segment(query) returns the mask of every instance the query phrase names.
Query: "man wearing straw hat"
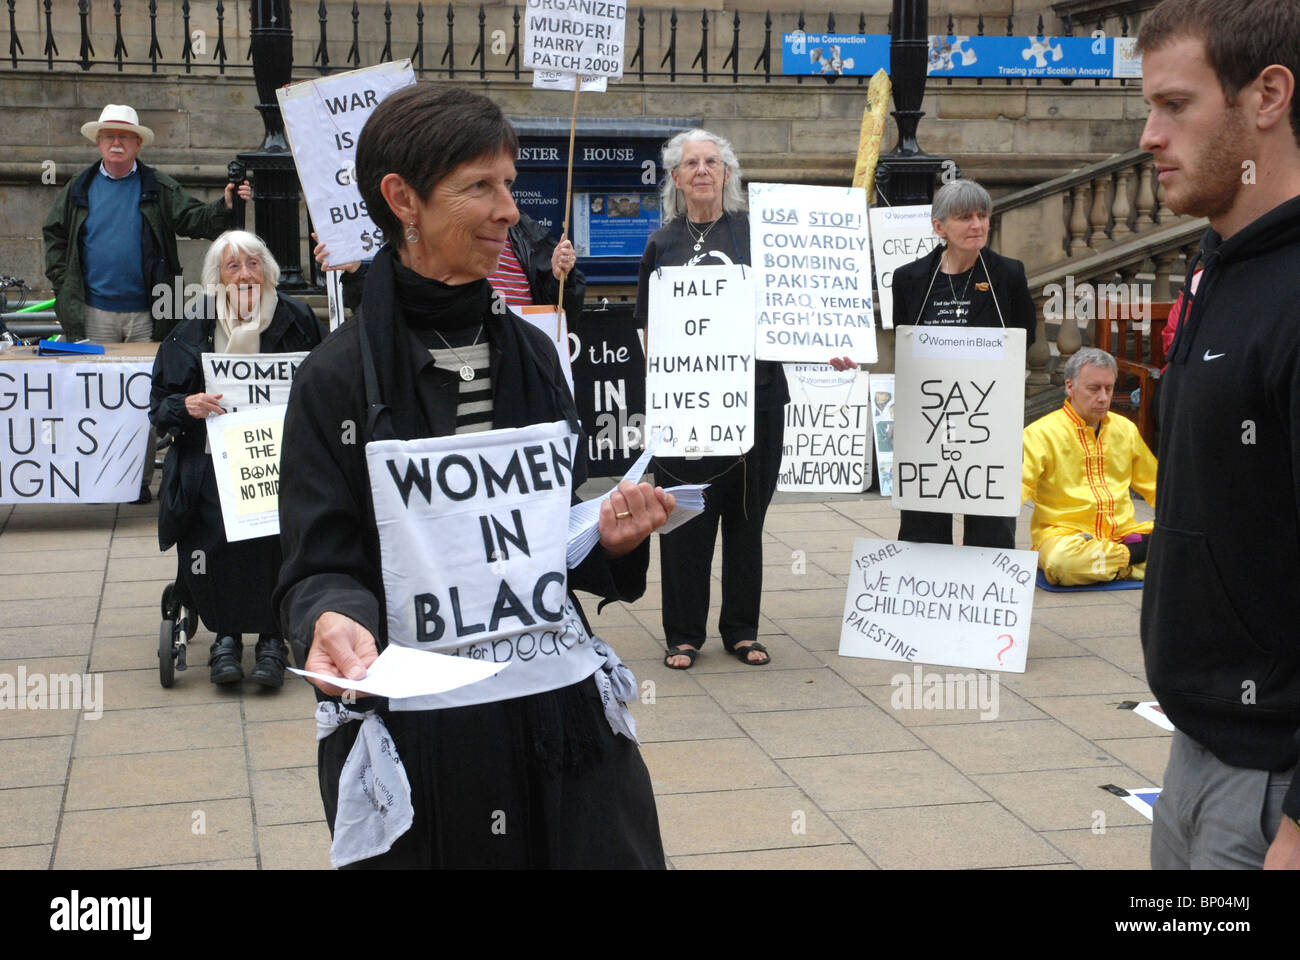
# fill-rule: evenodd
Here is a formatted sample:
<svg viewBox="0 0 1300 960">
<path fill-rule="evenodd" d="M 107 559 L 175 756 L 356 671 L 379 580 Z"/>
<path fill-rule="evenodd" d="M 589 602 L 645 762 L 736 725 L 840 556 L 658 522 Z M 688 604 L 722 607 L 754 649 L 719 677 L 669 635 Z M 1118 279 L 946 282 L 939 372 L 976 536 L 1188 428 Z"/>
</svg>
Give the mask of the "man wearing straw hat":
<svg viewBox="0 0 1300 960">
<path fill-rule="evenodd" d="M 136 160 L 141 148 L 154 142 L 154 131 L 139 124 L 136 111 L 131 106 L 111 104 L 104 107 L 99 119 L 82 124 L 81 133 L 99 148 L 101 159 L 70 180 L 53 205 L 43 227 L 46 273 L 56 296 L 56 312 L 66 339 L 111 343 L 162 340 L 178 318 L 171 316 L 172 296 L 158 299 L 159 310 L 153 310 L 155 285 L 178 283 L 181 273 L 176 236 L 212 239 L 231 226 L 235 184 L 227 184 L 223 198 L 208 204 L 191 197 L 174 179 Z M 147 456 L 139 502 L 148 502 L 153 455 Z M 237 188 L 243 200 L 252 197 L 247 180 Z"/>
</svg>

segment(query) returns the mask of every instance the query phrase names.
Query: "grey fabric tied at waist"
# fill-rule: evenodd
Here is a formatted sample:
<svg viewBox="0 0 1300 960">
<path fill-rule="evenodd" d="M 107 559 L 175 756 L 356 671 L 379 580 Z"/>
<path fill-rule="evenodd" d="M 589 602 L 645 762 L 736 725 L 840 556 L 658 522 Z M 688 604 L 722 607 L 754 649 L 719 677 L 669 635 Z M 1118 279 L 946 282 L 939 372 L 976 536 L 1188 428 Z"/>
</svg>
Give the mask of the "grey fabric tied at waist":
<svg viewBox="0 0 1300 960">
<path fill-rule="evenodd" d="M 605 657 L 605 663 L 595 672 L 594 677 L 608 721 L 613 731 L 639 743 L 636 736 L 636 723 L 626 705 L 638 696 L 634 673 L 621 660 L 610 645 L 597 636 L 592 636 L 593 650 Z"/>
<path fill-rule="evenodd" d="M 356 712 L 336 702 L 320 702 L 316 709 L 317 739 L 322 741 L 345 723 L 360 720 L 361 727 L 340 774 L 337 807 L 330 857 L 334 868 L 386 853 L 397 839 L 410 829 L 413 819 L 410 782 L 391 737 L 381 717 L 376 712 Z"/>
</svg>

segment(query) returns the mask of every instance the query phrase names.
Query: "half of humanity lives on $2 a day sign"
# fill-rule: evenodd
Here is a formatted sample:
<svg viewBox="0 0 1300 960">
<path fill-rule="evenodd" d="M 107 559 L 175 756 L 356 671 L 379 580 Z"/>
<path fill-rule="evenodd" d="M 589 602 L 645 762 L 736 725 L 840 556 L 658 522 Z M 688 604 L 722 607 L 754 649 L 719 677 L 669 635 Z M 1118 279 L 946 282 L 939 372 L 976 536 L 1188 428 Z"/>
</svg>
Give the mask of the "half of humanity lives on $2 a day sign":
<svg viewBox="0 0 1300 960">
<path fill-rule="evenodd" d="M 830 356 L 848 356 L 860 364 L 877 362 L 866 195 L 863 188 L 824 187 L 795 184 L 749 183 L 751 260 L 756 274 L 756 357 L 767 360 L 825 363 Z"/>
<path fill-rule="evenodd" d="M 385 241 L 382 233 L 373 223 L 355 182 L 355 154 L 360 132 L 376 107 L 391 93 L 416 82 L 409 59 L 292 84 L 276 91 L 298 175 L 319 240 L 327 245 L 330 265 L 372 258 Z"/>
<path fill-rule="evenodd" d="M 621 78 L 623 71 L 626 0 L 528 0 L 525 10 L 525 33 L 522 64 L 523 69 L 583 75 L 584 82 L 593 77 Z"/>
</svg>

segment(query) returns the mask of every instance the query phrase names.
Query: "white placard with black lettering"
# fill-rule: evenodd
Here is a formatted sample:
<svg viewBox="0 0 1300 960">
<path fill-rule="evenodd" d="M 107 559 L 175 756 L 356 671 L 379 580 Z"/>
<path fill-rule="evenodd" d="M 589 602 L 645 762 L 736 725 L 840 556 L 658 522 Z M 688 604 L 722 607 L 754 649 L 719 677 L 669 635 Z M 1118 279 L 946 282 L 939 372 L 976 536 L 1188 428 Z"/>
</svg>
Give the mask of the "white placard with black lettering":
<svg viewBox="0 0 1300 960">
<path fill-rule="evenodd" d="M 663 267 L 650 274 L 647 341 L 646 420 L 649 436 L 660 435 L 659 456 L 737 456 L 752 448 L 754 428 L 754 371 L 753 270 L 740 265 Z"/>
<path fill-rule="evenodd" d="M 578 74 L 555 71 L 547 71 L 539 70 L 534 72 L 532 86 L 536 89 L 542 89 L 566 91 L 573 91 L 578 79 Z M 581 81 L 581 92 L 606 92 L 608 80 L 605 76 L 582 76 Z"/>
<path fill-rule="evenodd" d="M 910 663 L 944 665 L 1021 673 L 1025 671 L 1038 555 L 1032 551 L 914 543 L 858 538 L 854 542 L 841 629 L 839 655 Z"/>
<path fill-rule="evenodd" d="M 847 356 L 859 364 L 877 362 L 872 293 L 871 257 L 864 188 L 807 186 L 794 184 L 749 183 L 751 260 L 756 274 L 756 355 L 759 359 L 825 363 L 833 357 Z"/>
<path fill-rule="evenodd" d="M 139 496 L 145 458 L 148 453 L 148 416 L 152 362 L 81 362 L 38 360 L 0 363 L 0 503 L 109 503 L 133 501 Z"/>
<path fill-rule="evenodd" d="M 626 0 L 602 0 L 598 2 L 573 2 L 569 0 L 528 0 L 524 10 L 525 30 L 520 65 L 525 70 L 581 74 L 586 82 L 589 77 L 621 78 L 623 71 Z"/>
<path fill-rule="evenodd" d="M 524 321 L 545 333 L 555 349 L 571 395 L 575 394 L 566 314 L 549 305 L 530 305 L 510 308 L 517 311 Z"/>
<path fill-rule="evenodd" d="M 226 538 L 230 542 L 279 535 L 278 495 L 280 458 L 284 414 L 287 407 L 283 405 L 264 405 L 207 418 L 208 445 L 213 463 Z"/>
<path fill-rule="evenodd" d="M 385 239 L 372 221 L 354 181 L 356 145 L 363 127 L 374 109 L 392 92 L 416 82 L 409 59 L 296 83 L 276 90 L 296 168 L 319 241 L 326 244 L 331 266 L 372 258 Z"/>
<path fill-rule="evenodd" d="M 307 355 L 306 351 L 268 354 L 228 354 L 202 353 L 205 393 L 221 395 L 220 405 L 229 413 L 262 405 L 287 405 L 292 382 L 298 368 Z"/>
<path fill-rule="evenodd" d="M 514 698 L 565 686 L 591 675 L 605 660 L 568 599 L 566 552 L 576 439 L 562 422 L 413 441 L 378 441 L 367 444 L 366 455 L 381 553 L 389 642 L 429 651 L 508 665 L 494 677 L 447 693 L 392 702 L 393 710 L 433 709 Z"/>
<path fill-rule="evenodd" d="M 328 328 L 331 333 L 345 321 L 345 307 L 342 284 L 343 276 L 343 270 L 324 271 L 324 275 L 327 297 L 329 322 Z"/>
<path fill-rule="evenodd" d="M 896 401 L 893 504 L 900 509 L 985 516 L 1015 516 L 1019 514 L 1024 398 L 1025 330 L 1018 328 L 962 328 L 905 325 L 896 328 Z"/>
<path fill-rule="evenodd" d="M 781 462 L 777 490 L 794 492 L 832 492 L 847 493 L 864 491 L 871 482 L 871 453 L 868 375 L 860 370 L 838 371 L 826 364 L 784 364 L 791 400 L 784 408 L 785 420 Z"/>
<path fill-rule="evenodd" d="M 880 495 L 887 497 L 892 496 L 893 483 L 895 398 L 894 374 L 870 374 L 872 429 L 878 474 Z"/>
<path fill-rule="evenodd" d="M 933 230 L 930 204 L 909 206 L 873 207 L 869 212 L 871 240 L 878 298 L 883 329 L 892 329 L 894 325 L 892 283 L 894 272 L 899 268 L 924 257 L 934 250 L 941 242 Z M 916 317 L 900 318 L 900 323 L 916 323 Z"/>
</svg>

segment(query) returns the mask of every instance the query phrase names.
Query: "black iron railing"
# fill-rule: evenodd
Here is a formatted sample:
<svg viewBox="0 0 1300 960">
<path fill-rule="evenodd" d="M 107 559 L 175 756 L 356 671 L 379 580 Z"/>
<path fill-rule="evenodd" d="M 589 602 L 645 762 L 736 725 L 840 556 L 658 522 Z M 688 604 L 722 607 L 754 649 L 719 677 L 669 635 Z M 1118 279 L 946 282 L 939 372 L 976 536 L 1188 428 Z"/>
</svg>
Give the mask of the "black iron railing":
<svg viewBox="0 0 1300 960">
<path fill-rule="evenodd" d="M 182 2 L 180 21 L 160 15 L 156 0 L 147 3 L 147 25 L 133 3 L 132 29 L 124 34 L 122 0 L 111 2 L 112 54 L 99 58 L 94 43 L 95 11 L 109 7 L 107 0 L 48 0 L 41 0 L 38 17 L 24 28 L 19 26 L 18 0 L 5 0 L 8 14 L 8 61 L 11 69 L 147 71 L 208 75 L 251 72 L 250 60 L 232 60 L 225 40 L 235 2 Z M 377 63 L 408 55 L 420 76 L 456 78 L 457 22 L 469 19 L 474 36 L 468 71 L 461 67 L 459 76 L 481 79 L 524 79 L 520 66 L 521 6 L 446 3 L 444 28 L 427 21 L 424 2 L 394 11 L 391 4 L 320 3 L 315 6 L 318 34 L 308 68 L 325 75 L 336 68 L 330 48 L 340 49 L 351 40 L 342 64 L 345 70 L 363 66 L 363 50 L 378 47 Z M 660 52 L 647 50 L 647 11 L 629 12 L 625 47 L 633 51 L 625 66 L 625 78 L 640 81 L 805 83 L 819 78 L 774 73 L 773 47 L 780 51 L 782 31 L 815 29 L 803 14 L 742 13 L 738 11 L 706 11 L 700 14 L 699 46 L 688 70 L 678 70 L 678 9 L 667 12 L 667 41 Z M 1038 15 L 1035 35 L 1042 37 L 1048 24 L 1061 27 L 1053 36 L 1075 36 L 1071 16 Z M 973 27 L 948 14 L 946 33 L 985 36 L 985 16 L 980 14 Z M 150 43 L 144 54 L 132 56 L 125 39 L 127 35 L 143 37 L 146 27 Z M 66 42 L 79 31 L 76 58 L 62 56 L 58 41 L 61 28 Z M 425 59 L 425 46 L 443 43 L 436 65 Z M 742 70 L 742 49 L 759 52 L 748 71 Z M 983 84 L 983 78 L 946 78 L 944 84 Z M 710 52 L 720 53 L 726 44 L 720 72 L 711 69 Z M 191 28 L 196 16 L 202 23 L 216 25 L 215 39 L 204 29 Z M 1119 36 L 1129 36 L 1130 21 L 1126 14 L 1118 20 Z M 855 29 L 861 34 L 868 33 L 867 15 L 859 12 Z M 838 19 L 833 12 L 826 16 L 826 32 L 835 33 Z M 865 83 L 866 77 L 820 77 L 829 83 L 841 80 Z M 1006 17 L 1005 35 L 1016 35 L 1016 20 Z M 1005 84 L 1025 84 L 1027 79 L 1007 78 Z M 1072 78 L 1049 78 L 1049 82 L 1072 83 Z M 76 10 L 76 27 L 64 11 Z M 443 5 L 430 3 L 431 14 Z"/>
</svg>

